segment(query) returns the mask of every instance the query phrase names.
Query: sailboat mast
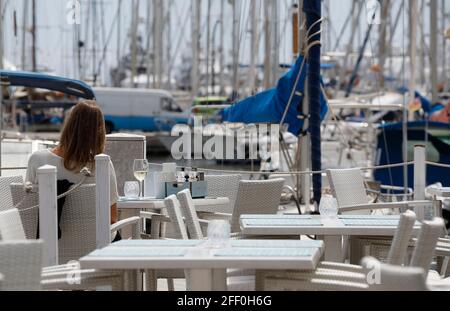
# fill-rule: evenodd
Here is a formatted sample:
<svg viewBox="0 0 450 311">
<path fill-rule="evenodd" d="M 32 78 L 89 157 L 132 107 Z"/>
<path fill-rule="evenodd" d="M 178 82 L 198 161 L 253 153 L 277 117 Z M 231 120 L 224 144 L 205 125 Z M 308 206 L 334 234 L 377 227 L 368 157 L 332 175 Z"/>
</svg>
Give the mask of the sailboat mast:
<svg viewBox="0 0 450 311">
<path fill-rule="evenodd" d="M 438 30 L 437 26 L 438 20 L 438 11 L 437 0 L 430 0 L 430 76 L 432 96 L 432 103 L 437 103 L 439 99 L 438 96 L 437 83 L 438 79 L 437 56 L 437 40 Z"/>
<path fill-rule="evenodd" d="M 155 27 L 154 32 L 155 66 L 155 75 L 156 77 L 154 87 L 157 88 L 162 88 L 162 81 L 163 59 L 163 23 L 164 11 L 163 0 L 155 0 L 154 17 Z"/>
<path fill-rule="evenodd" d="M 23 3 L 23 7 L 22 28 L 22 40 L 21 45 L 22 43 L 21 50 L 21 66 L 22 70 L 25 70 L 26 64 L 26 41 L 27 27 L 28 13 L 28 9 L 29 3 L 30 2 L 26 1 Z"/>
<path fill-rule="evenodd" d="M 383 90 L 385 85 L 384 72 L 386 59 L 387 49 L 386 42 L 387 44 L 387 31 L 388 19 L 390 8 L 391 0 L 384 0 L 381 4 L 382 8 L 381 15 L 380 34 L 379 53 L 380 77 L 379 75 L 380 81 L 380 86 Z"/>
<path fill-rule="evenodd" d="M 4 28 L 3 23 L 3 0 L 0 0 L 0 69 L 3 69 L 4 65 L 3 59 L 4 55 L 4 47 L 3 32 Z M 0 108 L 1 110 L 1 106 Z M 0 172 L 1 174 L 1 170 Z"/>
<path fill-rule="evenodd" d="M 167 76 L 167 88 L 170 89 L 172 88 L 171 78 L 172 74 L 172 64 L 171 66 L 172 58 L 172 18 L 173 0 L 171 0 L 167 9 L 166 25 L 167 29 L 166 34 L 167 45 L 166 50 L 167 48 L 166 54 L 167 54 L 166 58 Z"/>
<path fill-rule="evenodd" d="M 200 39 L 200 29 L 201 7 L 201 0 L 192 0 L 192 59 L 191 82 L 191 88 L 193 96 L 197 96 L 199 88 L 199 55 L 200 45 L 199 47 L 200 42 L 199 37 Z"/>
<path fill-rule="evenodd" d="M 446 90 L 446 86 L 448 82 L 447 77 L 447 39 L 445 35 L 443 35 L 442 40 L 442 44 L 443 48 L 442 51 L 442 58 L 443 62 L 442 67 L 442 77 L 441 77 L 444 84 L 444 90 Z M 446 11 L 446 0 L 442 0 L 441 7 L 442 16 L 441 20 L 442 26 L 441 24 L 442 32 L 445 33 L 446 29 L 446 21 L 449 16 L 449 12 Z"/>
<path fill-rule="evenodd" d="M 132 3 L 132 18 L 131 41 L 131 86 L 136 88 L 136 84 L 135 80 L 137 73 L 137 33 L 138 27 L 139 5 L 139 0 L 133 0 Z"/>
<path fill-rule="evenodd" d="M 233 76 L 232 80 L 233 86 L 233 94 L 232 96 L 234 100 L 238 91 L 239 83 L 238 79 L 239 57 L 239 11 L 237 5 L 237 1 L 233 0 L 232 3 L 233 27 L 232 25 L 232 43 L 233 49 L 232 53 L 233 71 Z"/>
<path fill-rule="evenodd" d="M 250 61 L 249 74 L 249 88 L 250 94 L 254 92 L 256 88 L 256 62 L 258 58 L 258 33 L 257 29 L 258 25 L 257 14 L 257 0 L 251 0 L 251 6 L 250 10 L 251 20 L 251 27 L 250 31 L 251 35 Z"/>
<path fill-rule="evenodd" d="M 264 87 L 267 89 L 271 87 L 272 85 L 271 77 L 270 73 L 271 67 L 271 40 L 270 17 L 270 10 L 269 1 L 271 0 L 265 0 L 264 7 L 264 24 L 265 40 L 264 51 L 265 49 L 264 56 L 265 54 L 264 61 Z"/>
<path fill-rule="evenodd" d="M 121 68 L 120 67 L 121 61 L 120 63 L 121 55 L 121 29 L 122 31 L 121 24 L 121 16 L 122 0 L 118 0 L 118 4 L 117 29 L 117 44 L 116 57 L 118 64 L 118 66 L 119 72 Z"/>
<path fill-rule="evenodd" d="M 36 44 L 36 24 L 37 20 L 36 13 L 36 0 L 32 0 L 32 71 L 37 71 L 37 65 Z"/>
<path fill-rule="evenodd" d="M 220 78 L 219 76 L 220 82 L 220 94 L 223 95 L 225 94 L 225 79 L 224 75 L 225 67 L 225 61 L 224 40 L 224 34 L 225 36 L 224 27 L 224 17 L 225 5 L 225 1 L 221 1 L 220 20 L 220 62 Z"/>
<path fill-rule="evenodd" d="M 211 58 L 210 60 L 211 50 L 211 27 L 210 29 L 211 23 L 211 1 L 207 1 L 207 18 L 206 33 L 207 31 L 206 38 L 206 95 L 210 95 L 209 87 L 210 89 L 210 74 L 211 74 L 210 70 L 210 66 Z"/>
<path fill-rule="evenodd" d="M 272 76 L 271 81 L 273 85 L 278 79 L 279 77 L 279 52 L 280 48 L 279 43 L 280 43 L 279 36 L 279 19 L 278 0 L 272 0 L 271 3 L 272 20 L 271 27 L 272 27 L 271 34 L 272 61 L 272 65 L 271 74 Z"/>
</svg>

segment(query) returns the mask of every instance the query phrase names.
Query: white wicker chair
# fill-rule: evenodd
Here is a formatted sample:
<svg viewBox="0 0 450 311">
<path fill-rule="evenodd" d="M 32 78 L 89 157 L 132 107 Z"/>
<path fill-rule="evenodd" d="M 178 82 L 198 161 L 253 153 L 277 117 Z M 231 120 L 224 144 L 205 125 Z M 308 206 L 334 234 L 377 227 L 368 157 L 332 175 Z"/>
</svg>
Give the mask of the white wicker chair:
<svg viewBox="0 0 450 311">
<path fill-rule="evenodd" d="M 124 288 L 124 281 L 122 272 L 100 271 L 92 269 L 86 270 L 81 270 L 77 267 L 71 264 L 54 266 L 42 268 L 42 284 L 44 289 L 76 290 L 87 289 L 95 289 L 100 286 L 110 286 L 114 290 L 120 290 Z M 11 210 L 0 212 L 0 238 L 4 241 L 21 241 L 26 239 L 18 210 L 12 208 Z M 77 282 L 68 283 L 66 278 L 69 274 L 78 277 Z"/>
<path fill-rule="evenodd" d="M 18 176 L 16 177 L 0 177 L 0 197 L 2 198 L 0 202 L 0 211 L 5 210 L 12 208 L 13 204 L 13 200 L 10 187 L 10 184 L 15 183 L 23 183 L 23 178 Z"/>
<path fill-rule="evenodd" d="M 242 175 L 206 175 L 205 179 L 207 183 L 207 193 L 208 197 L 225 197 L 229 198 L 230 203 L 228 208 L 221 212 L 231 214 L 234 208 L 238 190 L 240 180 L 242 179 Z"/>
<path fill-rule="evenodd" d="M 43 248 L 42 241 L 10 241 L 8 242 L 0 242 L 0 272 L 4 275 L 4 280 L 2 286 L 2 290 L 7 291 L 35 291 L 41 289 L 42 250 Z"/>
<path fill-rule="evenodd" d="M 4 277 L 0 272 L 0 293 L 3 289 L 2 290 L 3 287 Z"/>
<path fill-rule="evenodd" d="M 391 212 L 396 211 L 396 213 L 407 210 L 414 207 L 436 207 L 438 202 L 430 201 L 406 201 L 398 202 L 376 203 L 369 202 L 368 190 L 366 188 L 362 174 L 360 169 L 356 168 L 352 169 L 343 169 L 327 170 L 327 175 L 332 192 L 338 203 L 340 213 L 347 214 L 370 214 L 382 210 Z M 359 263 L 360 259 L 366 256 L 370 256 L 385 260 L 391 243 L 390 238 L 361 236 L 350 238 L 350 261 L 353 263 Z"/>
<path fill-rule="evenodd" d="M 24 184 L 20 182 L 18 183 L 12 183 L 10 186 L 12 196 L 13 204 L 10 208 L 16 206 L 19 211 L 21 219 L 26 236 L 27 239 L 36 239 L 37 232 L 38 228 L 39 216 L 39 208 L 30 208 L 39 204 L 39 194 L 35 189 L 33 192 L 27 193 L 24 188 Z"/>
<path fill-rule="evenodd" d="M 231 232 L 240 232 L 240 217 L 244 214 L 276 214 L 278 211 L 284 179 L 272 179 L 274 180 L 256 181 L 240 181 L 239 187 L 234 209 L 231 218 Z"/>
<path fill-rule="evenodd" d="M 287 271 L 282 273 L 275 271 L 265 271 L 261 277 L 265 278 L 264 284 L 258 283 L 259 286 L 263 286 L 263 289 L 267 289 L 267 280 L 271 278 L 276 277 L 278 284 L 284 278 L 289 281 L 288 284 L 293 284 L 293 280 L 297 280 L 297 283 L 307 283 L 314 279 L 324 278 L 347 282 L 360 282 L 361 280 L 365 280 L 364 269 L 359 265 L 353 265 L 330 262 L 321 262 L 316 271 L 310 272 Z M 392 265 L 402 264 L 405 262 L 407 251 L 409 245 L 416 219 L 416 215 L 412 211 L 408 211 L 400 216 L 399 226 L 397 228 L 388 256 L 388 263 Z M 300 285 L 307 288 L 311 285 Z M 327 286 L 331 288 L 332 284 L 327 284 Z"/>
</svg>

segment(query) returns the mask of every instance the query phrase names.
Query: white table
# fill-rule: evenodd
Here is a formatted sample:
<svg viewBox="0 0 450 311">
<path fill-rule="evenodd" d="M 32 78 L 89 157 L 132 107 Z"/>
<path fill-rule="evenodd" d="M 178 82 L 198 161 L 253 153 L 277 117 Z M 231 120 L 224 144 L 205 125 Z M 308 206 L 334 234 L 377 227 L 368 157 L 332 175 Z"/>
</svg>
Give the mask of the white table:
<svg viewBox="0 0 450 311">
<path fill-rule="evenodd" d="M 164 199 L 148 198 L 140 200 L 127 200 L 121 197 L 117 203 L 118 210 L 120 211 L 120 219 L 124 219 L 132 217 L 139 216 L 140 211 L 153 211 L 157 213 L 161 213 L 164 209 Z M 224 197 L 225 198 L 215 198 L 193 199 L 195 207 L 198 212 L 219 213 L 227 213 L 229 208 L 229 199 Z M 132 234 L 131 229 L 126 228 L 122 230 L 122 234 L 123 238 L 130 238 Z"/>
<path fill-rule="evenodd" d="M 323 253 L 323 241 L 244 240 L 230 241 L 227 245 L 217 248 L 208 247 L 208 241 L 184 240 L 128 240 L 113 244 L 103 249 L 95 251 L 80 259 L 81 267 L 86 269 L 131 270 L 185 269 L 187 283 L 187 289 L 193 291 L 226 290 L 226 269 L 232 268 L 241 269 L 270 270 L 315 270 Z"/>
<path fill-rule="evenodd" d="M 345 258 L 344 254 L 345 246 L 345 241 L 344 237 L 351 236 L 394 236 L 396 231 L 397 225 L 346 225 L 341 218 L 326 218 L 318 215 L 308 216 L 293 216 L 271 215 L 242 215 L 240 220 L 242 233 L 246 236 L 290 236 L 313 235 L 317 236 L 324 241 L 325 249 L 325 261 L 343 262 Z M 300 223 L 304 218 L 307 224 L 278 224 L 285 219 L 294 219 L 298 218 Z M 398 216 L 383 216 L 382 218 L 392 221 L 399 220 Z M 377 219 L 381 216 L 363 215 L 358 217 L 370 219 Z M 413 230 L 416 235 L 421 228 L 418 224 Z M 309 218 L 312 224 L 308 224 L 308 220 Z M 357 216 L 346 216 L 350 218 Z"/>
</svg>

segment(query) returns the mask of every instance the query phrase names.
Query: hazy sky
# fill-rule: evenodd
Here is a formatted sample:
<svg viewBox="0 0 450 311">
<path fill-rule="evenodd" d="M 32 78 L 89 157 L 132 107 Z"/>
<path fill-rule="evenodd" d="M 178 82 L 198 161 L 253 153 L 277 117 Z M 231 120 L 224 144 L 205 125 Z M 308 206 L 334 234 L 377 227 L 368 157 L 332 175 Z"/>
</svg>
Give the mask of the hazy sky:
<svg viewBox="0 0 450 311">
<path fill-rule="evenodd" d="M 37 0 L 37 23 L 38 27 L 37 41 L 39 66 L 48 68 L 57 74 L 76 78 L 74 55 L 75 48 L 74 27 L 79 27 L 82 41 L 87 39 L 87 47 L 88 51 L 83 59 L 90 68 L 92 68 L 92 16 L 88 19 L 88 0 L 81 0 L 81 26 L 72 26 L 67 23 L 67 3 L 71 0 Z M 24 4 L 28 1 L 28 12 L 31 13 L 31 0 L 2 0 L 6 3 L 5 20 L 5 57 L 17 66 L 21 68 L 22 35 Z M 175 65 L 179 64 L 181 55 L 190 51 L 191 31 L 190 13 L 191 7 L 191 0 L 164 0 L 164 4 L 168 7 L 172 2 L 172 19 L 171 26 L 172 58 Z M 328 50 L 330 41 L 333 48 L 342 26 L 350 11 L 352 0 L 325 0 L 323 13 L 329 20 L 332 27 L 327 31 L 328 22 L 324 30 L 326 34 L 331 34 L 330 39 L 324 39 L 324 48 Z M 103 45 L 110 32 L 116 16 L 119 0 L 96 0 L 97 6 L 97 16 L 95 23 L 97 42 L 97 62 L 102 53 Z M 281 38 L 280 47 L 280 62 L 292 62 L 290 13 L 289 9 L 295 0 L 278 0 L 280 13 L 279 25 Z M 223 1 L 225 2 L 225 46 L 228 60 L 231 55 L 231 32 L 232 24 L 231 7 L 229 0 L 211 0 L 211 30 L 219 16 Z M 241 8 L 241 29 L 242 41 L 240 47 L 240 61 L 248 64 L 250 36 L 248 30 L 250 0 L 237 0 Z M 122 56 L 128 49 L 129 43 L 128 34 L 130 29 L 132 0 L 122 0 L 121 19 Z M 105 70 L 117 64 L 117 27 L 113 27 L 113 32 L 106 51 L 106 58 L 102 73 L 104 77 L 110 73 Z M 401 21 L 393 44 L 400 48 L 408 43 L 407 36 L 403 33 L 402 24 L 407 29 L 407 15 Z M 140 0 L 140 21 L 139 32 L 145 36 L 147 5 L 151 0 Z M 361 16 L 360 28 L 356 34 L 356 44 L 361 45 L 367 27 L 365 7 Z M 204 47 L 206 36 L 206 24 L 207 0 L 203 0 L 202 17 L 202 38 Z M 29 32 L 26 36 L 26 63 L 29 70 L 31 38 Z M 378 31 L 374 31 L 368 51 L 377 48 Z M 348 30 L 343 36 L 340 48 L 342 50 L 349 37 L 350 32 Z M 393 17 L 396 13 L 401 0 L 394 0 Z M 261 52 L 257 61 L 262 62 L 263 39 L 260 43 Z M 16 12 L 17 34 L 14 33 L 14 12 Z M 31 20 L 30 16 L 27 23 L 29 28 Z M 260 4 L 263 0 L 256 0 Z M 262 20 L 260 26 L 262 30 Z"/>
</svg>

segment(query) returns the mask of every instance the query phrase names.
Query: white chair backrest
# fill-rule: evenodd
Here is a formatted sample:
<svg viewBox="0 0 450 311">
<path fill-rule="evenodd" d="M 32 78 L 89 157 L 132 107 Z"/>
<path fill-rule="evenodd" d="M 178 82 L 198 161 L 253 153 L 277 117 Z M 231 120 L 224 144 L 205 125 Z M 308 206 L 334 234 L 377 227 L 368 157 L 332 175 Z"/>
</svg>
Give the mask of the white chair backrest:
<svg viewBox="0 0 450 311">
<path fill-rule="evenodd" d="M 96 249 L 96 207 L 95 203 L 96 193 L 95 184 L 82 185 L 82 186 L 67 196 L 63 208 L 60 223 L 61 232 L 62 236 L 58 243 L 59 257 L 59 263 L 63 264 L 73 260 L 77 260 Z"/>
<path fill-rule="evenodd" d="M 242 175 L 206 175 L 205 179 L 207 183 L 207 193 L 208 197 L 228 197 L 230 202 L 227 210 L 220 212 L 227 213 L 232 213 L 234 208 L 238 190 L 239 185 L 239 181 L 242 179 Z"/>
<path fill-rule="evenodd" d="M 256 181 L 240 181 L 235 206 L 232 214 L 231 227 L 232 232 L 240 232 L 240 216 L 244 214 L 277 214 L 282 190 L 284 183 L 284 179 L 272 179 L 274 180 Z"/>
<path fill-rule="evenodd" d="M 20 215 L 25 233 L 27 239 L 36 239 L 38 227 L 39 210 L 36 208 L 31 209 L 31 207 L 39 205 L 39 200 L 38 187 L 34 186 L 34 191 L 31 193 L 27 193 L 25 192 L 23 183 L 12 183 L 10 186 L 14 207 L 21 202 L 20 206 L 17 207 Z"/>
<path fill-rule="evenodd" d="M 416 220 L 416 215 L 413 211 L 408 211 L 400 215 L 400 221 L 393 239 L 390 250 L 388 256 L 387 263 L 393 265 L 400 265 L 404 264 L 411 238 L 414 227 Z"/>
<path fill-rule="evenodd" d="M 95 184 L 82 185 L 82 186 L 67 196 L 62 210 L 62 214 L 60 222 L 61 234 L 62 236 L 58 243 L 59 259 L 59 263 L 63 264 L 73 260 L 77 260 L 96 249 L 96 217 L 95 194 Z M 25 197 L 25 201 L 18 209 L 27 239 L 36 239 L 39 210 L 36 208 L 29 210 L 29 207 L 35 206 L 39 204 L 39 197 L 38 193 L 32 193 L 26 194 L 22 185 L 18 184 L 11 184 L 13 199 L 19 201 Z"/>
<path fill-rule="evenodd" d="M 26 240 L 26 236 L 23 227 L 20 215 L 18 209 L 12 209 L 5 211 L 0 211 L 0 240 L 6 241 L 21 240 Z"/>
<path fill-rule="evenodd" d="M 414 267 L 404 267 L 386 264 L 382 263 L 375 259 L 370 257 L 367 257 L 362 260 L 361 264 L 368 274 L 369 288 L 370 291 L 427 291 L 426 280 L 422 268 Z"/>
<path fill-rule="evenodd" d="M 23 183 L 23 179 L 20 175 L 15 177 L 0 177 L 0 211 L 7 210 L 8 210 L 14 207 L 13 200 L 10 187 L 10 184 L 15 183 Z"/>
<path fill-rule="evenodd" d="M 167 198 L 164 201 L 165 206 L 171 221 L 174 226 L 176 237 L 178 239 L 183 239 L 181 240 L 189 239 L 187 232 L 186 226 L 183 219 L 183 215 L 181 209 L 180 203 L 175 195 L 172 195 Z"/>
<path fill-rule="evenodd" d="M 327 170 L 327 176 L 329 180 L 330 186 L 335 197 L 338 203 L 338 207 L 343 207 L 362 204 L 367 204 L 369 200 L 367 194 L 365 186 L 363 177 L 360 169 L 356 168 L 357 169 L 345 169 Z"/>
<path fill-rule="evenodd" d="M 3 291 L 3 287 L 4 277 L 1 273 L 0 275 L 0 292 Z"/>
<path fill-rule="evenodd" d="M 40 290 L 42 263 L 42 241 L 14 241 L 10 242 L 0 242 L 0 270 L 3 275 L 4 279 L 2 286 L 2 290 L 9 291 L 33 291 Z"/>
<path fill-rule="evenodd" d="M 427 275 L 428 274 L 438 241 L 442 235 L 444 228 L 444 220 L 440 218 L 436 218 L 431 221 L 424 221 L 415 246 L 410 265 L 412 267 L 419 267 L 423 269 Z"/>
<path fill-rule="evenodd" d="M 204 238 L 204 236 L 200 224 L 199 220 L 191 194 L 189 188 L 178 193 L 177 197 L 180 203 L 182 210 L 182 212 L 185 218 L 185 222 L 188 230 L 189 236 L 192 239 L 200 240 Z"/>
</svg>

